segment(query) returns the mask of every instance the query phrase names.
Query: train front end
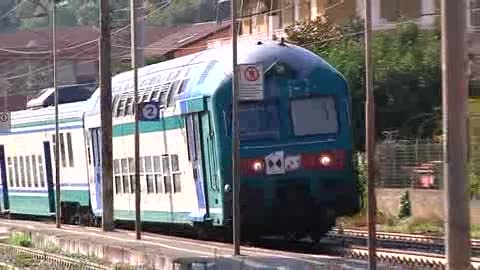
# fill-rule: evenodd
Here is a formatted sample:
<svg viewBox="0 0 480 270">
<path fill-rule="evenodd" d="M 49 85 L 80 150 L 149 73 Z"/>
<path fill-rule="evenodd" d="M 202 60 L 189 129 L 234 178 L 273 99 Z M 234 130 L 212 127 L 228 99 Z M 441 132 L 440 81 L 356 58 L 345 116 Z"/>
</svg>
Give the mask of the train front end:
<svg viewBox="0 0 480 270">
<path fill-rule="evenodd" d="M 252 99 L 252 92 L 244 93 L 240 92 L 239 111 L 240 139 L 240 172 L 241 190 L 240 195 L 242 234 L 246 237 L 256 237 L 264 235 L 294 235 L 298 237 L 309 235 L 314 239 L 318 239 L 334 225 L 337 217 L 355 213 L 359 208 L 359 196 L 353 170 L 352 153 L 352 139 L 350 115 L 350 97 L 345 80 L 338 72 L 319 57 L 299 47 L 275 44 L 267 47 L 265 53 L 256 52 L 244 61 L 248 63 L 262 63 L 256 67 L 263 68 L 263 93 Z M 231 136 L 231 108 L 223 107 L 224 113 L 220 122 L 225 129 L 224 144 L 222 172 L 227 186 L 231 183 Z M 231 192 L 225 196 L 225 212 L 231 219 Z M 217 109 L 222 108 L 218 100 Z"/>
</svg>

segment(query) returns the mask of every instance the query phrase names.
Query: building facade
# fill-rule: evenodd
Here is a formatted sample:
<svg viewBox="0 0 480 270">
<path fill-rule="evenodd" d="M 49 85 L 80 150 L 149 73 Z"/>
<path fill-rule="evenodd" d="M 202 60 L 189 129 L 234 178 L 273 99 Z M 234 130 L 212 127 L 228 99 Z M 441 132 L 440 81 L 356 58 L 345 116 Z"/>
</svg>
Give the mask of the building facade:
<svg viewBox="0 0 480 270">
<path fill-rule="evenodd" d="M 242 11 L 243 14 L 252 16 L 246 16 L 242 19 L 241 30 L 241 35 L 266 35 L 270 37 L 283 35 L 283 29 L 293 24 L 297 21 L 314 19 L 318 16 L 324 14 L 337 23 L 343 23 L 355 18 L 364 18 L 364 7 L 363 0 L 266 0 L 262 1 L 254 0 L 246 0 L 245 6 Z M 415 20 L 420 24 L 424 26 L 428 26 L 434 23 L 439 13 L 439 0 L 371 0 L 372 8 L 371 7 L 372 16 L 372 27 L 377 28 L 392 27 L 396 23 L 403 18 Z"/>
</svg>

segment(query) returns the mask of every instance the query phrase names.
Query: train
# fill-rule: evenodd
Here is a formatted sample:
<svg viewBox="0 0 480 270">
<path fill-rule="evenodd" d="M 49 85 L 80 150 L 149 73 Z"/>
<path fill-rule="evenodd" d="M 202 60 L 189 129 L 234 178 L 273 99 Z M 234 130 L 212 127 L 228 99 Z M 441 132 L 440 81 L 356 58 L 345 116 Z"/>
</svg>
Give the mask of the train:
<svg viewBox="0 0 480 270">
<path fill-rule="evenodd" d="M 354 170 L 352 138 L 351 103 L 348 83 L 341 73 L 322 58 L 307 49 L 282 41 L 245 41 L 238 44 L 238 86 L 240 208 L 242 236 L 283 235 L 308 236 L 317 240 L 334 225 L 336 218 L 357 213 L 361 203 Z M 159 118 L 139 121 L 140 155 L 141 221 L 162 225 L 180 225 L 205 234 L 216 229 L 227 231 L 232 229 L 232 67 L 231 46 L 223 46 L 138 68 L 138 101 L 140 105 L 153 104 Z M 46 89 L 30 100 L 25 110 L 10 112 L 10 130 L 0 133 L 0 171 L 1 181 L 0 204 L 2 213 L 45 217 L 54 216 L 56 211 L 56 182 L 55 149 L 59 146 L 59 173 L 62 222 L 77 224 L 85 217 L 99 225 L 102 215 L 102 139 L 101 110 L 108 109 L 112 111 L 113 174 L 114 220 L 118 222 L 135 222 L 134 128 L 135 124 L 133 70 L 112 76 L 112 107 L 101 108 L 99 90 L 59 88 L 58 122 L 59 136 L 55 137 L 54 89 Z"/>
</svg>

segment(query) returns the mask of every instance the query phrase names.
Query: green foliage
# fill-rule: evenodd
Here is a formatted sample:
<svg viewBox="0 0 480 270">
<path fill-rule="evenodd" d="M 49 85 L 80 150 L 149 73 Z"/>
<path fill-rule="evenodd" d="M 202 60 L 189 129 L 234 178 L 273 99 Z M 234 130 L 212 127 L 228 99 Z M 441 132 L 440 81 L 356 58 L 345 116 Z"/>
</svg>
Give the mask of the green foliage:
<svg viewBox="0 0 480 270">
<path fill-rule="evenodd" d="M 212 0 L 172 0 L 170 5 L 163 10 L 159 11 L 149 18 L 148 22 L 155 25 L 164 26 L 171 26 L 181 24 L 190 24 L 200 22 L 211 21 L 215 20 L 216 16 L 216 1 Z"/>
<path fill-rule="evenodd" d="M 374 32 L 374 36 L 372 44 L 372 54 L 374 70 L 374 89 L 376 106 L 376 124 L 377 132 L 394 129 L 399 131 L 400 136 L 411 137 L 431 137 L 435 135 L 441 130 L 440 115 L 441 96 L 440 91 L 441 87 L 440 52 L 440 35 L 438 30 L 420 30 L 416 24 L 408 22 L 401 22 L 395 29 Z M 355 144 L 357 149 L 363 149 L 365 129 L 364 109 L 365 91 L 365 78 L 363 30 L 362 22 L 357 19 L 345 25 L 334 25 L 328 18 L 320 17 L 313 21 L 300 23 L 287 29 L 288 39 L 317 53 L 342 73 L 348 81 L 352 96 L 352 110 Z"/>
<path fill-rule="evenodd" d="M 158 63 L 163 62 L 168 60 L 167 57 L 163 56 L 158 56 L 160 57 L 146 57 L 145 60 L 145 65 L 149 65 Z"/>
<path fill-rule="evenodd" d="M 34 258 L 31 256 L 27 254 L 19 254 L 15 256 L 15 263 L 14 261 L 15 266 L 24 268 L 27 267 L 31 267 L 35 265 L 36 264 Z"/>
<path fill-rule="evenodd" d="M 11 234 L 7 240 L 7 242 L 8 244 L 20 246 L 25 247 L 30 247 L 32 246 L 32 242 L 30 237 L 28 235 L 21 233 L 13 233 L 15 234 Z"/>
<path fill-rule="evenodd" d="M 470 170 L 469 179 L 469 194 L 471 198 L 475 197 L 480 195 L 480 175 L 472 170 Z"/>
<path fill-rule="evenodd" d="M 409 192 L 407 189 L 404 194 L 402 196 L 400 202 L 400 209 L 398 217 L 401 219 L 406 218 L 411 216 L 411 204 L 409 196 Z"/>
<path fill-rule="evenodd" d="M 354 168 L 354 172 L 357 179 L 357 188 L 360 195 L 361 203 L 361 209 L 364 211 L 367 205 L 366 203 L 367 197 L 367 167 L 365 157 L 366 156 L 362 153 L 356 153 L 354 160 L 355 164 Z"/>
</svg>

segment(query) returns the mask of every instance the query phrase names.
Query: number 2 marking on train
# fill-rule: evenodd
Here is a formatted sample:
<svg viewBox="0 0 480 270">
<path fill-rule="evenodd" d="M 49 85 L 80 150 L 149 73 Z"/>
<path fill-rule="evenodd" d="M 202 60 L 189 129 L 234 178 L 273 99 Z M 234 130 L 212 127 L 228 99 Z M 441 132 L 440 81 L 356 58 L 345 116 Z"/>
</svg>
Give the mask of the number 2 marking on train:
<svg viewBox="0 0 480 270">
<path fill-rule="evenodd" d="M 143 117 L 149 120 L 152 120 L 158 117 L 158 109 L 155 105 L 151 104 L 146 104 L 148 105 L 145 105 L 142 111 Z"/>
</svg>

